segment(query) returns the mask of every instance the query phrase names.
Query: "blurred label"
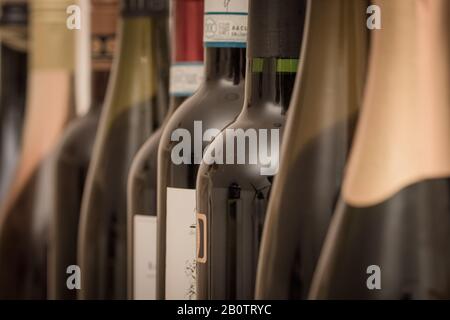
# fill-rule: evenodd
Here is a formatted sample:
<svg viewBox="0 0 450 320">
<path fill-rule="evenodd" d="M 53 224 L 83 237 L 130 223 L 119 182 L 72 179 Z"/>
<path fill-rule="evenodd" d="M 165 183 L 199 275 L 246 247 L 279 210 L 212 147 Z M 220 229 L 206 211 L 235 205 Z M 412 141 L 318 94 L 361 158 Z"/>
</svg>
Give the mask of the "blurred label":
<svg viewBox="0 0 450 320">
<path fill-rule="evenodd" d="M 191 96 L 199 87 L 203 80 L 204 75 L 203 74 L 204 67 L 202 62 L 187 62 L 185 63 L 177 63 L 171 66 L 170 75 L 170 94 L 173 96 L 178 96 L 183 97 Z"/>
<path fill-rule="evenodd" d="M 195 189 L 167 188 L 166 247 L 166 274 L 165 297 L 169 300 L 192 300 L 196 299 L 196 209 Z"/>
<path fill-rule="evenodd" d="M 204 30 L 204 41 L 206 47 L 246 47 L 248 14 L 248 0 L 206 0 L 205 3 Z"/>
<path fill-rule="evenodd" d="M 108 71 L 111 67 L 115 45 L 115 37 L 114 33 L 109 35 L 93 35 L 91 41 L 91 48 L 92 68 L 98 71 L 103 70 Z"/>
<path fill-rule="evenodd" d="M 133 251 L 134 263 L 134 294 L 133 298 L 137 300 L 152 300 L 156 299 L 156 234 L 156 216 L 134 215 L 134 246 Z"/>
</svg>

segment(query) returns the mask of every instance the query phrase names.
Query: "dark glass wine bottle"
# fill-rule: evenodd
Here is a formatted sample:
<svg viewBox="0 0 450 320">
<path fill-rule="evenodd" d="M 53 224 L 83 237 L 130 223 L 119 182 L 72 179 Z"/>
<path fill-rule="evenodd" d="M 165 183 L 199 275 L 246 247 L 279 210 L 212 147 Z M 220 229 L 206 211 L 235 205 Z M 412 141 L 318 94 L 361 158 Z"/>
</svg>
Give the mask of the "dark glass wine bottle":
<svg viewBox="0 0 450 320">
<path fill-rule="evenodd" d="M 27 78 L 27 37 L 28 7 L 26 1 L 2 1 L 0 21 L 0 32 L 1 36 L 0 43 L 0 141 L 0 203 L 7 192 L 15 171 L 16 163 L 19 159 L 23 124 L 25 112 L 26 84 Z"/>
<path fill-rule="evenodd" d="M 160 125 L 165 115 L 168 102 L 168 75 L 169 71 L 168 32 L 168 0 L 151 0 L 139 1 L 123 0 L 120 37 L 112 76 L 95 141 L 93 155 L 89 168 L 82 203 L 78 248 L 78 260 L 82 276 L 79 299 L 127 299 L 127 278 L 126 225 L 127 217 L 126 200 L 127 178 L 132 159 L 145 141 Z"/>
<path fill-rule="evenodd" d="M 29 2 L 30 8 L 30 22 L 28 30 L 30 36 L 29 49 L 29 65 L 26 110 L 21 153 L 16 172 L 11 187 L 2 204 L 0 216 L 0 298 L 15 299 L 47 299 L 47 263 L 48 229 L 53 195 L 49 192 L 52 182 L 51 167 L 51 155 L 67 123 L 74 114 L 73 106 L 74 48 L 74 34 L 66 25 L 67 16 L 66 11 L 71 2 L 64 0 L 34 0 Z"/>
<path fill-rule="evenodd" d="M 109 77 L 115 43 L 115 35 L 119 8 L 117 0 L 91 0 L 91 87 L 91 106 L 87 114 L 72 121 L 66 130 L 56 150 L 54 157 L 54 182 L 51 186 L 54 197 L 54 205 L 52 213 L 50 226 L 49 259 L 48 273 L 49 277 L 49 290 L 48 294 L 50 299 L 76 299 L 76 289 L 72 286 L 68 286 L 67 282 L 70 275 L 71 266 L 76 266 L 78 227 L 82 195 L 99 119 Z"/>
<path fill-rule="evenodd" d="M 257 277 L 256 299 L 295 299 L 306 298 L 312 277 L 336 202 L 340 192 L 344 170 L 352 140 L 364 86 L 367 55 L 368 32 L 366 26 L 366 11 L 368 2 L 359 0 L 339 1 L 315 0 L 310 2 L 308 13 L 307 44 L 302 52 L 302 62 L 298 80 L 293 98 L 281 156 L 280 170 L 275 181 L 268 207 L 266 221 L 262 238 Z"/>
<path fill-rule="evenodd" d="M 261 232 L 264 222 L 266 207 L 273 179 L 278 167 L 279 145 L 282 139 L 284 124 L 295 81 L 302 38 L 306 5 L 305 1 L 287 0 L 282 4 L 278 1 L 270 0 L 249 0 L 248 64 L 244 107 L 237 120 L 218 135 L 207 149 L 198 173 L 197 188 L 197 230 L 198 242 L 197 253 L 198 299 L 250 299 L 254 298 L 255 279 Z"/>
<path fill-rule="evenodd" d="M 373 32 L 368 79 L 361 116 L 344 181 L 341 199 L 331 222 L 330 227 L 311 287 L 310 299 L 450 299 L 450 258 L 449 254 L 450 232 L 450 70 L 450 3 L 445 0 L 415 1 L 398 1 L 378 0 L 374 2 L 382 11 L 382 29 Z"/>
<path fill-rule="evenodd" d="M 242 107 L 244 92 L 245 62 L 248 0 L 217 1 L 206 0 L 204 21 L 205 67 L 205 79 L 198 91 L 178 108 L 169 120 L 163 131 L 158 152 L 157 209 L 157 299 L 195 299 L 196 292 L 195 277 L 195 196 L 196 178 L 203 151 L 212 138 L 202 140 L 203 132 L 210 129 L 221 130 L 235 119 Z M 217 30 L 216 25 L 221 25 L 223 29 Z"/>
<path fill-rule="evenodd" d="M 156 295 L 156 196 L 157 170 L 157 154 L 162 128 L 160 128 L 149 138 L 139 151 L 133 161 L 128 178 L 128 196 L 127 200 L 128 212 L 128 298 L 133 299 L 155 299 Z M 171 0 L 172 49 L 172 60 L 170 82 L 170 105 L 168 114 L 165 123 L 183 101 L 194 93 L 200 84 L 203 74 L 203 48 L 202 44 L 203 26 L 203 0 Z"/>
</svg>

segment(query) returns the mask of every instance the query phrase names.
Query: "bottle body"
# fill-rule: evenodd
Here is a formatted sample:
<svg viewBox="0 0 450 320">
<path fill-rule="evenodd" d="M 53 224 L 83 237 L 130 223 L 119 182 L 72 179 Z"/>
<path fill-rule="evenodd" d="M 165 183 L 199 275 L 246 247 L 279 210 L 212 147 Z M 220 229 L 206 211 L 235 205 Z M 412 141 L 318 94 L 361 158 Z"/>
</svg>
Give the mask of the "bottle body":
<svg viewBox="0 0 450 320">
<path fill-rule="evenodd" d="M 450 179 L 432 179 L 409 186 L 390 198 L 377 205 L 362 208 L 354 207 L 343 202 L 338 205 L 333 220 L 334 228 L 333 240 L 335 244 L 327 249 L 327 273 L 321 277 L 322 281 L 320 287 L 313 288 L 314 298 L 327 299 L 381 299 L 386 300 L 449 299 L 450 293 L 446 284 L 449 276 L 448 242 L 450 238 L 450 223 L 449 219 L 450 205 Z M 380 276 L 380 287 L 377 278 L 371 279 L 371 275 Z"/>
<path fill-rule="evenodd" d="M 27 72 L 27 52 L 22 50 L 17 50 L 7 45 L 2 43 L 0 56 L 1 62 L 1 81 L 2 87 L 1 91 L 0 114 L 1 127 L 0 136 L 0 199 L 3 199 L 14 175 L 15 166 L 20 154 L 21 138 L 21 132 L 23 124 L 25 112 L 25 100 Z"/>
<path fill-rule="evenodd" d="M 183 103 L 169 120 L 163 131 L 158 153 L 157 198 L 157 299 L 196 299 L 195 249 L 196 245 L 195 230 L 195 196 L 196 178 L 203 151 L 212 138 L 203 141 L 203 132 L 209 129 L 220 130 L 232 122 L 237 116 L 242 106 L 244 90 L 246 38 L 248 4 L 246 0 L 237 0 L 222 2 L 206 0 L 204 5 L 205 19 L 203 38 L 205 46 L 205 72 L 204 81 L 197 92 Z M 227 21 L 233 25 L 223 37 L 215 37 L 207 32 L 209 23 L 230 17 L 230 12 L 239 18 Z M 230 30 L 242 30 L 235 33 Z"/>
<path fill-rule="evenodd" d="M 0 31 L 2 35 L 0 45 L 0 155 L 0 200 L 2 202 L 7 193 L 15 173 L 16 163 L 20 156 L 20 151 L 25 112 L 28 57 L 27 31 L 28 17 L 28 6 L 26 2 L 3 2 L 0 18 Z"/>
<path fill-rule="evenodd" d="M 216 137 L 206 151 L 199 170 L 197 184 L 197 233 L 198 241 L 197 254 L 198 298 L 203 299 L 253 299 L 261 235 L 272 184 L 278 169 L 280 144 L 283 140 L 284 126 L 298 67 L 298 58 L 301 44 L 305 9 L 305 2 L 293 1 L 280 8 L 278 3 L 267 1 L 262 2 L 249 0 L 248 67 L 246 81 L 245 99 L 242 111 L 237 119 Z M 280 43 L 278 47 L 271 46 L 274 43 Z"/>
<path fill-rule="evenodd" d="M 53 170 L 55 175 L 54 184 L 50 187 L 54 188 L 54 211 L 51 219 L 50 230 L 49 267 L 49 299 L 76 299 L 76 291 L 67 287 L 68 267 L 77 265 L 76 259 L 79 216 L 83 191 L 100 114 L 98 111 L 92 111 L 81 118 L 74 120 L 67 128 L 55 153 Z"/>
<path fill-rule="evenodd" d="M 127 178 L 132 159 L 145 140 L 159 127 L 165 114 L 167 106 L 167 81 L 168 77 L 167 48 L 167 14 L 166 7 L 161 11 L 137 16 L 128 12 L 122 18 L 118 52 L 107 96 L 94 146 L 93 156 L 89 169 L 82 205 L 78 254 L 78 259 L 83 273 L 82 286 L 79 297 L 83 299 L 126 299 L 126 269 L 127 265 L 126 236 L 126 192 Z M 131 8 L 133 13 L 137 8 Z"/>
<path fill-rule="evenodd" d="M 59 143 L 54 156 L 54 181 L 53 185 L 55 197 L 53 211 L 51 216 L 50 231 L 49 264 L 48 268 L 49 278 L 49 291 L 48 295 L 50 299 L 76 299 L 76 280 L 68 285 L 67 280 L 73 267 L 77 265 L 77 243 L 79 219 L 82 197 L 96 133 L 111 68 L 117 21 L 118 5 L 115 1 L 91 1 L 91 106 L 88 112 L 70 123 Z"/>
<path fill-rule="evenodd" d="M 450 122 L 448 85 L 449 81 L 449 50 L 448 25 L 450 9 L 448 1 L 436 1 L 410 4 L 380 0 L 375 2 L 384 11 L 384 28 L 389 28 L 389 32 L 375 33 L 372 39 L 368 81 L 363 106 L 354 141 L 338 207 L 332 220 L 314 276 L 309 297 L 315 299 L 448 299 L 450 295 L 448 284 L 449 274 L 448 242 L 450 237 L 449 219 L 450 207 Z M 388 83 L 397 83 L 403 90 L 386 90 Z"/>
<path fill-rule="evenodd" d="M 302 66 L 292 102 L 289 121 L 287 125 L 279 172 L 273 190 L 274 197 L 270 201 L 262 243 L 256 293 L 257 299 L 299 299 L 306 298 L 330 219 L 334 211 L 339 194 L 361 102 L 366 73 L 367 45 L 367 32 L 364 27 L 367 4 L 359 0 L 342 3 L 318 0 L 311 3 L 309 8 L 308 43 L 302 53 Z"/>
<path fill-rule="evenodd" d="M 282 140 L 285 118 L 296 75 L 297 59 L 288 60 L 293 63 L 288 71 L 281 73 L 275 71 L 280 59 L 269 58 L 265 59 L 252 59 L 249 63 L 249 69 L 247 73 L 247 88 L 252 87 L 253 97 L 246 99 L 244 109 L 237 120 L 216 137 L 207 150 L 199 170 L 197 184 L 197 220 L 199 245 L 197 259 L 198 299 L 252 299 L 254 295 L 255 278 L 261 234 L 264 223 L 266 209 L 274 176 L 277 170 L 279 151 L 279 144 Z M 209 153 L 220 154 L 224 157 L 218 161 L 208 161 Z M 264 71 L 255 71 L 260 63 L 265 64 Z M 251 94 L 248 88 L 246 94 Z M 300 42 L 301 35 L 297 35 Z"/>
<path fill-rule="evenodd" d="M 156 216 L 157 208 L 156 200 L 157 194 L 157 162 L 158 148 L 164 124 L 158 130 L 151 135 L 139 151 L 133 161 L 128 178 L 127 208 L 128 212 L 128 295 L 129 299 L 156 299 L 156 253 L 157 243 L 156 226 L 157 220 Z M 164 123 L 168 121 L 175 110 L 190 96 L 199 88 L 203 74 L 203 49 L 202 45 L 203 23 L 203 0 L 172 0 L 171 4 L 172 44 L 172 56 L 169 91 L 170 95 L 170 107 Z"/>
<path fill-rule="evenodd" d="M 47 295 L 47 274 L 48 230 L 53 194 L 50 192 L 53 178 L 51 170 L 52 155 L 58 138 L 73 114 L 73 36 L 66 26 L 66 12 L 67 2 L 63 1 L 38 0 L 30 2 L 29 45 L 30 51 L 27 90 L 27 101 L 21 153 L 11 187 L 2 204 L 0 215 L 0 258 L 2 262 L 0 268 L 0 297 L 7 299 L 45 299 Z"/>
<path fill-rule="evenodd" d="M 181 243 L 181 250 L 188 253 L 178 254 L 170 251 L 163 256 L 158 251 L 158 259 L 164 259 L 165 263 L 158 266 L 158 274 L 161 268 L 165 268 L 174 267 L 173 273 L 184 274 L 184 267 L 191 272 L 189 278 L 194 276 L 193 266 L 195 262 L 195 235 L 192 231 L 192 225 L 195 225 L 195 194 L 196 178 L 199 164 L 194 161 L 190 164 L 184 164 L 176 165 L 172 160 L 172 150 L 175 144 L 171 139 L 172 132 L 178 129 L 184 129 L 194 137 L 194 122 L 201 123 L 204 130 L 217 126 L 222 128 L 231 123 L 238 113 L 243 97 L 243 82 L 240 78 L 236 84 L 232 82 L 224 83 L 219 81 L 212 83 L 203 84 L 191 98 L 185 101 L 173 115 L 167 124 L 163 132 L 158 153 L 158 250 L 162 250 L 161 245 L 166 243 L 168 237 L 176 237 L 175 241 L 181 242 L 167 244 L 173 250 Z M 179 291 L 176 281 L 172 277 L 174 297 L 181 291 L 185 292 L 179 299 L 194 298 L 195 290 L 183 290 L 191 287 L 186 281 L 186 286 Z M 228 49 L 230 54 L 236 55 L 237 63 L 243 66 L 245 59 L 241 49 Z M 175 258 L 179 256 L 182 260 L 181 271 L 176 268 L 180 268 L 180 261 L 170 261 L 165 255 Z M 169 204 L 180 204 L 182 212 L 177 213 L 177 208 L 166 208 Z M 158 281 L 170 281 L 166 271 L 166 279 L 161 279 L 161 274 L 158 275 Z M 177 215 L 183 215 L 183 222 L 179 221 Z M 161 221 L 165 215 L 170 221 L 165 222 Z M 166 291 L 165 298 L 173 299 Z M 201 149 L 205 148 L 207 143 L 202 142 Z M 158 294 L 161 289 L 158 284 Z M 184 259 L 187 255 L 191 259 Z M 167 288 L 168 284 L 163 284 Z"/>
</svg>

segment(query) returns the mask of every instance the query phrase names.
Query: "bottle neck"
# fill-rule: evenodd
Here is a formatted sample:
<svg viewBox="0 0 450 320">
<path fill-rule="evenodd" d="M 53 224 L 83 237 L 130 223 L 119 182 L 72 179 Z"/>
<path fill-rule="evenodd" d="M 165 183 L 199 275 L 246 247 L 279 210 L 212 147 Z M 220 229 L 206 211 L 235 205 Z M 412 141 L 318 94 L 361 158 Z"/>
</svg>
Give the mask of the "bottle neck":
<svg viewBox="0 0 450 320">
<path fill-rule="evenodd" d="M 108 82 L 113 60 L 114 52 L 116 45 L 116 38 L 117 24 L 119 12 L 118 0 L 96 0 L 91 2 L 90 27 L 91 77 L 91 90 L 90 111 L 97 113 L 102 106 L 105 98 Z"/>
<path fill-rule="evenodd" d="M 5 95 L 15 96 L 19 95 L 24 91 L 26 83 L 27 61 L 27 55 L 26 51 L 16 50 L 6 45 L 2 44 L 0 46 L 1 50 L 0 55 L 1 68 L 0 81 L 0 95 L 7 96 Z"/>
<path fill-rule="evenodd" d="M 220 80 L 224 80 L 229 82 L 235 86 L 245 79 L 246 59 L 246 48 L 212 47 L 207 47 L 205 50 L 205 81 L 208 82 Z"/>
<path fill-rule="evenodd" d="M 90 112 L 98 112 L 101 108 L 103 104 L 105 98 L 108 81 L 110 73 L 109 70 L 93 70 L 91 74 L 91 103 Z"/>
<path fill-rule="evenodd" d="M 74 40 L 75 32 L 67 27 L 67 19 L 66 8 L 70 5 L 70 1 L 65 0 L 55 2 L 51 2 L 50 7 L 46 7 L 47 1 L 28 1 L 31 6 L 30 19 L 28 26 L 30 54 L 30 68 L 34 70 L 63 70 L 69 73 L 73 73 L 75 60 Z"/>
<path fill-rule="evenodd" d="M 91 35 L 91 103 L 90 112 L 96 112 L 102 107 L 106 93 L 114 52 L 113 52 L 116 45 L 115 36 L 115 28 L 111 28 L 106 32 L 93 31 Z M 92 20 L 92 24 L 96 23 Z M 98 29 L 103 30 L 97 27 Z"/>
<path fill-rule="evenodd" d="M 298 64 L 298 59 L 294 58 L 250 58 L 248 65 L 248 73 L 246 87 L 246 95 L 248 100 L 247 107 L 258 108 L 264 108 L 269 104 L 272 106 L 279 106 L 283 113 L 288 109 L 294 86 Z"/>
<path fill-rule="evenodd" d="M 153 104 L 152 111 L 155 118 L 154 123 L 160 124 L 165 115 L 168 103 L 167 99 L 168 85 L 168 68 L 169 62 L 167 28 L 167 16 L 160 15 L 152 16 L 126 16 L 122 18 L 119 31 L 119 48 L 113 69 L 111 95 L 108 94 L 108 102 L 114 105 L 111 109 L 112 114 L 117 114 L 130 108 L 144 104 Z"/>
</svg>

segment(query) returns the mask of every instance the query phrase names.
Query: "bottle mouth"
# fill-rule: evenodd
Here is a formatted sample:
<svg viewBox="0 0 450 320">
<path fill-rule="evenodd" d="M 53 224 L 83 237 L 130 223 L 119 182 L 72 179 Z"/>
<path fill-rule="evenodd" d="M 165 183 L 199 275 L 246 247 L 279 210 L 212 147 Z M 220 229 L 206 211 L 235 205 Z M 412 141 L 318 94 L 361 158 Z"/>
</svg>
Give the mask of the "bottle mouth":
<svg viewBox="0 0 450 320">
<path fill-rule="evenodd" d="M 278 1 L 264 0 L 250 2 L 249 9 L 248 35 L 247 52 L 249 58 L 291 57 L 297 57 L 301 48 L 301 42 L 300 35 L 303 34 L 304 24 L 307 6 L 307 1 L 303 0 L 284 0 L 281 7 Z M 272 16 L 272 19 L 267 19 L 268 16 Z"/>
<path fill-rule="evenodd" d="M 122 10 L 121 11 L 122 16 L 126 17 L 129 16 L 143 16 L 163 14 L 168 14 L 169 2 L 168 0 L 122 0 L 121 5 Z"/>
<path fill-rule="evenodd" d="M 0 21 L 0 26 L 8 26 L 12 25 L 17 26 L 26 26 L 28 22 L 28 6 L 26 1 L 3 1 L 1 6 Z"/>
</svg>

